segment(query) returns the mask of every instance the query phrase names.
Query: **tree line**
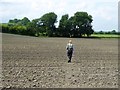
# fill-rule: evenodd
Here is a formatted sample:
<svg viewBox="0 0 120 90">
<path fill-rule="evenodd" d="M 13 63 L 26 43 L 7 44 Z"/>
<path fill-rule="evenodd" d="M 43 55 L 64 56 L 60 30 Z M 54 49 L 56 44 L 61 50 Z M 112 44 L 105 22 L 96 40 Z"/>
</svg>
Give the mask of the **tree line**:
<svg viewBox="0 0 120 90">
<path fill-rule="evenodd" d="M 89 37 L 92 33 L 93 35 L 94 30 L 92 28 L 92 24 L 91 24 L 93 20 L 91 15 L 90 15 L 86 12 L 77 12 L 73 15 L 75 16 L 68 17 L 70 16 L 68 14 L 62 15 L 61 19 L 60 19 L 58 27 L 56 27 L 57 20 L 57 16 L 54 12 L 50 12 L 45 14 L 39 18 L 31 20 L 31 21 L 26 17 L 25 17 L 22 19 L 17 19 L 9 20 L 9 22 L 7 23 L 3 23 L 0 25 L 2 28 L 2 32 L 5 33 L 9 33 L 25 35 L 36 36 L 40 36 L 57 37 L 81 37 L 85 35 L 87 35 Z"/>
<path fill-rule="evenodd" d="M 94 32 L 94 34 L 111 34 L 120 35 L 120 32 L 115 31 L 117 30 L 113 30 L 111 31 L 102 31 Z"/>
</svg>

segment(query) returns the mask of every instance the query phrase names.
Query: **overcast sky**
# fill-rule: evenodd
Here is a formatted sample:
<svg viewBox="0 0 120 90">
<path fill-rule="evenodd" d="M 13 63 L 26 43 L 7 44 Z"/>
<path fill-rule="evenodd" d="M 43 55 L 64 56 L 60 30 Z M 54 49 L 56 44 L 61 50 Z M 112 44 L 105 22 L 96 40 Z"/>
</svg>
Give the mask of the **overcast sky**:
<svg viewBox="0 0 120 90">
<path fill-rule="evenodd" d="M 60 20 L 61 16 L 65 14 L 69 14 L 70 17 L 74 15 L 77 11 L 84 11 L 93 16 L 93 21 L 92 26 L 93 24 L 93 29 L 96 31 L 104 30 L 105 31 L 114 30 L 112 29 L 118 30 L 118 0 L 0 0 L 0 18 L 3 18 L 0 20 L 0 24 L 1 22 L 5 23 L 9 21 L 11 19 L 17 18 L 18 19 L 22 19 L 23 17 L 27 17 L 31 20 L 34 19 L 39 18 L 43 15 L 49 12 L 53 12 L 57 14 L 58 18 L 58 22 Z"/>
</svg>

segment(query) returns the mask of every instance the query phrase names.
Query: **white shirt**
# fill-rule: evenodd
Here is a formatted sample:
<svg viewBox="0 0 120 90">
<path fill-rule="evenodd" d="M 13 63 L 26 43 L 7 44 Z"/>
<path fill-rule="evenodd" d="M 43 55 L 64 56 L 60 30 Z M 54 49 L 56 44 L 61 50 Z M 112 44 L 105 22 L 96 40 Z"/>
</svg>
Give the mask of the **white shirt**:
<svg viewBox="0 0 120 90">
<path fill-rule="evenodd" d="M 68 43 L 66 47 L 66 48 L 68 51 L 71 47 L 73 50 L 73 44 L 69 43 Z"/>
</svg>

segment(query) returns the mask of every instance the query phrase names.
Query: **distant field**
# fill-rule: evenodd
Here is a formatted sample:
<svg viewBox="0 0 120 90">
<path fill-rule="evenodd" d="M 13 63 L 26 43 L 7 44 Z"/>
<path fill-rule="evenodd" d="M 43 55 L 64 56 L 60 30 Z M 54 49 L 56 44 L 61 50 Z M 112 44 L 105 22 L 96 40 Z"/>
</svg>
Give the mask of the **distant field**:
<svg viewBox="0 0 120 90">
<path fill-rule="evenodd" d="M 102 39 L 80 38 L 46 38 L 34 37 L 17 35 L 7 34 L 3 34 L 2 41 L 2 76 L 2 84 L 4 88 L 57 88 L 117 88 L 118 86 L 118 39 Z M 69 39 L 72 39 L 74 46 L 74 51 L 72 61 L 72 63 L 67 63 L 68 59 L 66 56 L 66 45 Z"/>
<path fill-rule="evenodd" d="M 90 36 L 94 37 L 107 38 L 120 38 L 120 35 L 110 34 L 93 34 Z"/>
</svg>

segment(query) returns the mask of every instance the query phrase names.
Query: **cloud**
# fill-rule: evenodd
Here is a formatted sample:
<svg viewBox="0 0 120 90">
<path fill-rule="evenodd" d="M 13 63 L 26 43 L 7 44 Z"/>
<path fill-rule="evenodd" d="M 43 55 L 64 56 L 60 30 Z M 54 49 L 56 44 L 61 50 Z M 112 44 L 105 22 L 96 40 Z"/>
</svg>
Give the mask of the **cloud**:
<svg viewBox="0 0 120 90">
<path fill-rule="evenodd" d="M 120 33 L 120 2 L 119 0 L 118 7 L 118 30 Z"/>
<path fill-rule="evenodd" d="M 92 15 L 94 20 L 93 24 L 94 24 L 95 27 L 93 28 L 97 29 L 100 28 L 97 22 L 101 22 L 101 26 L 102 25 L 109 22 L 113 22 L 114 26 L 109 24 L 107 25 L 109 25 L 108 29 L 111 29 L 112 27 L 112 26 L 116 28 L 117 24 L 114 22 L 118 19 L 117 14 L 117 5 L 118 1 L 116 0 L 91 0 L 93 1 L 87 0 L 0 0 L 0 19 L 1 17 L 3 22 L 8 22 L 9 19 L 20 18 L 27 17 L 32 20 L 32 19 L 39 18 L 46 13 L 51 12 L 55 12 L 58 16 L 58 20 L 60 19 L 62 15 L 66 14 L 70 14 L 68 15 L 72 16 L 78 11 L 85 11 Z M 103 29 L 106 26 L 102 26 Z M 100 21 L 103 20 L 104 22 L 104 23 Z"/>
</svg>

